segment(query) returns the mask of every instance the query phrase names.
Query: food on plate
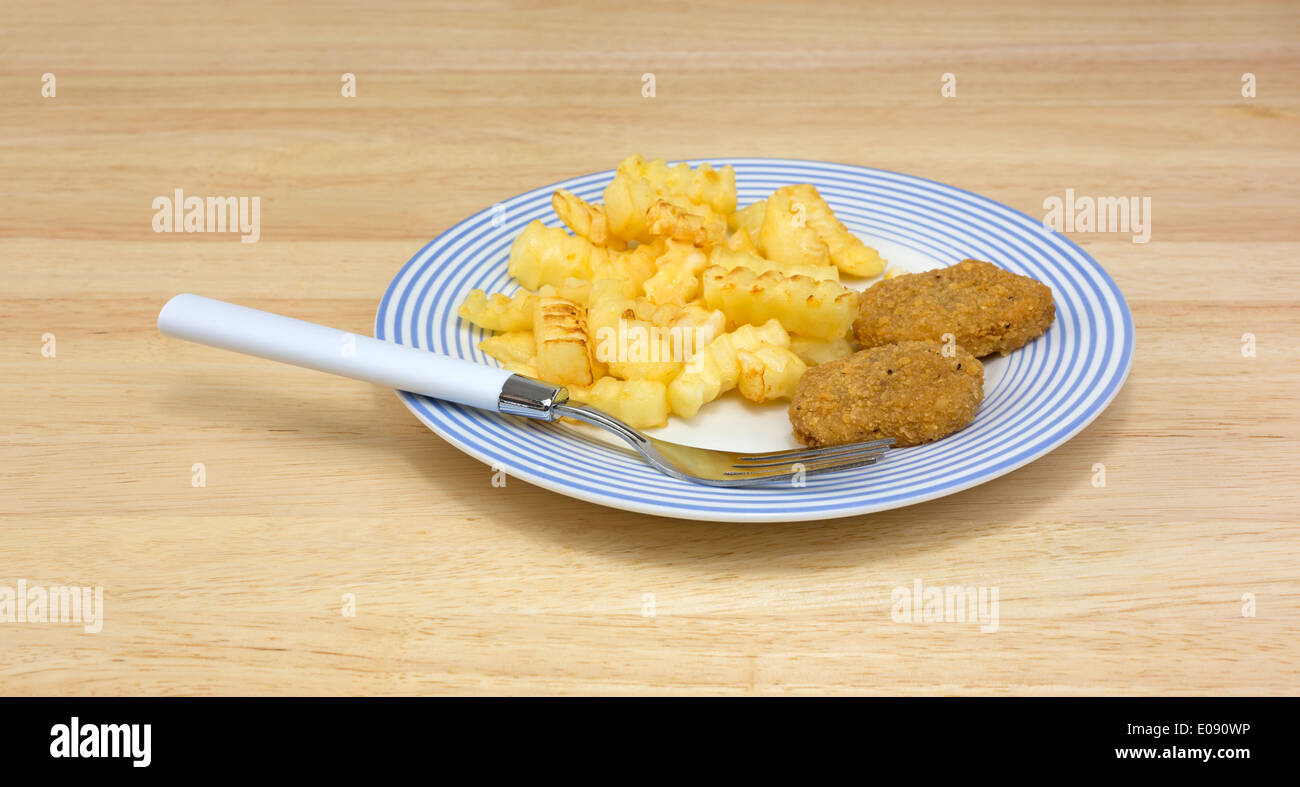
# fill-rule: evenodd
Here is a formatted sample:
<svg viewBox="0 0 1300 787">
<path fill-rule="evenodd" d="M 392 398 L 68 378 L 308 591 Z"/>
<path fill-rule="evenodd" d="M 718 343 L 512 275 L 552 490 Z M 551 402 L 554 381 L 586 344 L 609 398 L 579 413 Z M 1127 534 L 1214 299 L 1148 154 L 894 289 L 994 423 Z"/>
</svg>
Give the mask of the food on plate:
<svg viewBox="0 0 1300 787">
<path fill-rule="evenodd" d="M 609 414 L 635 428 L 649 428 L 666 425 L 669 413 L 666 386 L 661 382 L 649 380 L 623 380 L 610 376 L 604 376 L 589 388 L 569 387 L 570 398 L 590 405 Z"/>
<path fill-rule="evenodd" d="M 845 336 L 828 339 L 816 339 L 792 334 L 790 346 L 791 350 L 797 355 L 809 366 L 819 365 L 851 355 L 855 349 L 852 342 Z"/>
<path fill-rule="evenodd" d="M 647 183 L 657 194 L 679 200 L 685 200 L 694 205 L 706 206 L 725 218 L 736 210 L 737 194 L 734 169 L 729 165 L 716 170 L 710 164 L 704 163 L 693 169 L 685 162 L 670 166 L 662 159 L 647 161 L 642 155 L 634 154 L 619 164 L 618 171 Z"/>
<path fill-rule="evenodd" d="M 983 368 L 981 362 L 965 350 L 936 342 L 907 341 L 870 348 L 807 370 L 798 384 L 787 411 L 797 439 L 807 446 L 818 447 L 893 437 L 896 447 L 911 446 L 937 440 L 960 430 L 972 421 L 983 398 Z"/>
<path fill-rule="evenodd" d="M 594 268 L 607 262 L 610 251 L 582 237 L 570 235 L 560 228 L 547 227 L 538 220 L 529 223 L 513 243 L 509 255 L 508 272 L 527 289 L 534 290 L 545 284 L 559 285 L 571 278 L 590 279 Z"/>
<path fill-rule="evenodd" d="M 659 198 L 646 210 L 645 217 L 647 228 L 651 236 L 667 238 L 701 247 L 710 248 L 723 242 L 726 236 L 726 220 L 719 215 L 698 213 L 672 202 Z"/>
<path fill-rule="evenodd" d="M 759 275 L 747 268 L 736 268 L 729 271 L 719 267 L 710 267 L 703 272 L 703 299 L 707 307 L 721 310 L 732 323 L 761 324 L 776 318 L 788 331 L 812 338 L 829 339 L 846 336 L 857 308 L 858 293 L 833 281 L 820 281 L 804 276 L 784 276 L 773 270 Z"/>
<path fill-rule="evenodd" d="M 640 245 L 630 251 L 620 252 L 614 251 L 604 259 L 598 259 L 592 264 L 591 281 L 610 279 L 619 281 L 627 297 L 635 297 L 643 293 L 643 283 L 658 271 L 657 261 L 663 254 L 666 248 L 666 242 L 661 239 L 653 243 Z"/>
<path fill-rule="evenodd" d="M 784 399 L 792 396 L 807 367 L 803 360 L 789 348 L 768 344 L 764 344 L 752 349 L 737 349 L 738 370 L 737 389 L 744 398 L 759 404 L 772 399 Z"/>
<path fill-rule="evenodd" d="M 798 238 L 798 244 L 820 244 L 825 250 L 825 254 L 836 267 L 848 275 L 860 277 L 875 277 L 885 270 L 886 262 L 875 249 L 867 246 L 841 223 L 815 187 L 810 184 L 799 184 L 778 189 L 769 199 L 764 219 L 763 230 L 771 232 L 773 223 L 787 222 L 812 230 L 812 240 L 805 235 L 777 233 L 779 237 Z M 815 257 L 822 258 L 822 251 L 816 251 Z M 763 248 L 767 249 L 767 240 L 763 240 Z"/>
<path fill-rule="evenodd" d="M 746 252 L 761 256 L 757 247 L 747 230 L 743 229 L 739 229 L 729 233 L 724 239 L 720 247 L 733 252 Z"/>
<path fill-rule="evenodd" d="M 832 265 L 810 265 L 781 263 L 765 258 L 755 252 L 721 246 L 712 249 L 709 255 L 709 264 L 729 270 L 740 267 L 744 267 L 761 274 L 770 271 L 775 271 L 785 276 L 799 275 L 818 280 L 839 281 L 839 269 Z M 742 229 L 738 235 L 744 235 Z"/>
<path fill-rule="evenodd" d="M 945 341 L 945 334 L 958 346 L 979 358 L 995 352 L 1005 354 L 1022 346 L 1045 332 L 1054 320 L 1055 309 L 1051 288 L 1031 278 L 1011 273 L 989 262 L 968 259 L 950 267 L 918 273 L 900 275 L 878 282 L 862 293 L 853 329 L 857 342 L 865 348 L 912 340 Z"/>
<path fill-rule="evenodd" d="M 597 362 L 605 365 L 609 374 L 624 380 L 641 379 L 668 382 L 682 370 L 685 348 L 673 346 L 674 336 L 683 341 L 692 334 L 686 331 L 666 331 L 662 329 L 681 318 L 681 313 L 674 314 L 659 312 L 661 308 L 645 300 L 625 297 L 617 281 L 601 280 L 592 284 L 588 314 L 588 332 L 595 343 L 594 357 Z M 723 320 L 714 320 L 714 325 L 722 325 Z"/>
<path fill-rule="evenodd" d="M 828 247 L 808 221 L 807 207 L 794 201 L 788 187 L 775 191 L 767 200 L 762 224 L 756 241 L 766 257 L 780 263 L 787 264 L 824 266 L 832 263 Z"/>
<path fill-rule="evenodd" d="M 557 296 L 581 304 L 585 306 L 589 301 L 592 282 L 588 280 L 574 278 L 570 278 L 557 285 L 547 284 L 538 288 L 537 294 L 541 296 Z"/>
<path fill-rule="evenodd" d="M 857 308 L 857 292 L 839 284 L 841 270 L 860 276 L 878 256 L 848 232 L 811 184 L 788 186 L 737 211 L 735 172 L 729 167 L 674 165 L 636 155 L 623 159 L 604 191 L 604 204 L 594 204 L 569 191 L 555 190 L 550 203 L 563 228 L 534 220 L 524 227 L 510 247 L 508 271 L 524 288 L 510 295 L 471 290 L 457 311 L 462 319 L 496 334 L 480 341 L 480 349 L 510 370 L 569 387 L 573 398 L 605 409 L 635 426 L 661 425 L 670 413 L 689 418 L 708 402 L 733 389 L 754 403 L 791 397 L 808 367 L 835 361 L 852 353 L 850 326 Z"/>
<path fill-rule="evenodd" d="M 496 334 L 481 340 L 479 349 L 511 371 L 569 387 L 570 395 L 641 429 L 665 425 L 670 415 L 688 419 L 730 390 L 757 404 L 785 398 L 796 438 L 815 447 L 891 436 L 900 447 L 939 439 L 969 424 L 982 400 L 983 368 L 976 356 L 1013 350 L 1047 330 L 1055 315 L 1050 288 L 975 259 L 916 275 L 890 265 L 847 229 L 812 184 L 787 185 L 737 211 L 735 172 L 729 167 L 674 165 L 636 155 L 621 162 L 597 205 L 563 189 L 554 192 L 551 205 L 563 228 L 533 220 L 513 239 L 507 270 L 524 288 L 510 295 L 471 290 L 457 309 L 461 319 Z M 862 293 L 841 283 L 841 275 L 882 279 Z"/>
<path fill-rule="evenodd" d="M 642 284 L 645 296 L 653 304 L 684 304 L 697 298 L 700 290 L 700 275 L 708 264 L 708 258 L 703 252 L 691 245 L 668 240 L 665 250 L 656 260 L 657 272 Z"/>
<path fill-rule="evenodd" d="M 531 330 L 533 325 L 534 311 L 537 295 L 523 290 L 510 296 L 499 293 L 487 294 L 481 290 L 476 289 L 470 291 L 458 308 L 458 316 L 479 327 L 495 331 L 514 331 Z"/>
<path fill-rule="evenodd" d="M 756 244 L 764 221 L 767 201 L 759 200 L 744 208 L 736 211 L 728 217 L 728 227 L 735 233 L 744 232 L 750 241 Z"/>
<path fill-rule="evenodd" d="M 693 417 L 702 406 L 739 385 L 743 373 L 753 378 L 740 393 L 755 402 L 791 395 L 806 366 L 789 349 L 789 335 L 779 321 L 772 319 L 760 326 L 742 325 L 733 331 L 714 338 L 702 351 L 696 353 L 668 386 L 669 404 L 673 413 L 683 417 Z M 746 369 L 742 369 L 741 353 L 749 353 Z M 784 352 L 759 354 L 765 348 L 773 348 Z"/>
<path fill-rule="evenodd" d="M 725 229 L 726 217 L 736 209 L 735 171 L 729 166 L 716 170 L 706 163 L 694 169 L 683 163 L 670 167 L 661 159 L 648 162 L 641 156 L 635 154 L 622 162 L 604 192 L 604 208 L 609 230 L 614 236 L 627 241 L 650 242 L 656 237 L 651 224 L 672 219 L 660 228 L 695 226 Z M 722 238 L 706 232 L 706 238 Z"/>
<path fill-rule="evenodd" d="M 600 376 L 600 366 L 593 356 L 593 344 L 588 335 L 585 306 L 557 296 L 539 296 L 535 302 L 533 331 L 537 352 L 535 365 L 541 378 L 562 385 L 588 386 Z"/>
<path fill-rule="evenodd" d="M 574 234 L 597 245 L 619 250 L 623 249 L 626 245 L 624 241 L 611 235 L 608 230 L 608 221 L 602 207 L 589 203 L 566 190 L 556 190 L 552 196 L 552 207 L 555 213 Z"/>
<path fill-rule="evenodd" d="M 488 355 L 506 365 L 519 364 L 532 364 L 537 354 L 537 346 L 534 332 L 530 329 L 500 333 L 484 339 L 478 343 L 479 348 Z"/>
</svg>

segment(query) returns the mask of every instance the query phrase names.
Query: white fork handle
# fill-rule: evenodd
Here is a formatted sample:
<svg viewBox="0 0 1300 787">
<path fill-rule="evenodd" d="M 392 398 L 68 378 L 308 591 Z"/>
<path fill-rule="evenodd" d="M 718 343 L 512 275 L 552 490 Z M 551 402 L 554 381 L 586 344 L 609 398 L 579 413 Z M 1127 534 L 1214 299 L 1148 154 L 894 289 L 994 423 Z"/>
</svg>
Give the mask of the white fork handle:
<svg viewBox="0 0 1300 787">
<path fill-rule="evenodd" d="M 500 395 L 510 372 L 443 355 L 192 294 L 174 296 L 158 315 L 158 329 L 165 335 L 365 381 L 496 412 Z"/>
</svg>

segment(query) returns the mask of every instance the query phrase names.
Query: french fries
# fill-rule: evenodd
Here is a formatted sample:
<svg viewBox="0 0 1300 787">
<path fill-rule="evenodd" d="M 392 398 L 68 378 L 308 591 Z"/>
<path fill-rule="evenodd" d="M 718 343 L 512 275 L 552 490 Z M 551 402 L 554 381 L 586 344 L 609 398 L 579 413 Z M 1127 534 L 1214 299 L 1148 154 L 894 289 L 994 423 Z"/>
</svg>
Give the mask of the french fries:
<svg viewBox="0 0 1300 787">
<path fill-rule="evenodd" d="M 778 192 L 787 191 L 790 203 L 796 210 L 803 209 L 807 224 L 827 248 L 830 259 L 841 271 L 852 276 L 873 277 L 885 271 L 886 263 L 875 249 L 867 246 L 847 229 L 837 218 L 815 187 L 809 184 L 803 184 L 781 188 Z"/>
<path fill-rule="evenodd" d="M 707 162 L 694 169 L 683 162 L 669 167 L 663 159 L 648 161 L 639 155 L 633 155 L 621 162 L 618 170 L 647 182 L 656 193 L 686 200 L 695 205 L 707 206 L 723 217 L 735 212 L 737 199 L 734 168 L 727 166 L 715 171 Z"/>
<path fill-rule="evenodd" d="M 698 296 L 700 288 L 700 275 L 709 263 L 708 256 L 692 246 L 670 241 L 667 250 L 657 261 L 658 271 L 642 284 L 646 297 L 653 304 L 684 304 Z"/>
<path fill-rule="evenodd" d="M 599 376 L 587 330 L 586 311 L 583 306 L 563 298 L 542 296 L 537 299 L 534 311 L 534 334 L 536 346 L 536 367 L 540 378 L 562 385 L 588 386 Z"/>
<path fill-rule="evenodd" d="M 604 191 L 604 205 L 610 233 L 623 240 L 633 240 L 643 243 L 653 240 L 646 225 L 646 212 L 659 197 L 648 182 L 626 173 L 620 168 Z"/>
<path fill-rule="evenodd" d="M 807 224 L 807 206 L 793 201 L 791 193 L 787 187 L 776 191 L 768 198 L 758 239 L 758 245 L 769 259 L 782 264 L 824 266 L 830 264 L 829 250 L 813 228 Z"/>
<path fill-rule="evenodd" d="M 595 359 L 606 366 L 611 375 L 625 380 L 640 379 L 668 382 L 681 371 L 685 348 L 673 347 L 672 336 L 648 320 L 638 317 L 636 302 L 623 296 L 618 283 L 612 280 L 602 280 L 593 284 L 589 314 L 589 329 L 595 342 Z"/>
<path fill-rule="evenodd" d="M 650 428 L 666 425 L 669 413 L 666 386 L 662 382 L 647 380 L 622 380 L 607 376 L 602 378 L 587 389 L 570 388 L 570 397 L 607 413 L 635 428 Z"/>
<path fill-rule="evenodd" d="M 594 261 L 592 267 L 592 281 L 611 279 L 619 281 L 627 298 L 635 297 L 644 294 L 644 282 L 658 271 L 657 261 L 666 250 L 666 241 L 660 240 L 654 243 L 638 245 L 634 250 L 622 252 L 613 252 L 605 258 Z"/>
<path fill-rule="evenodd" d="M 746 252 L 761 256 L 757 247 L 748 231 L 744 228 L 740 228 L 729 234 L 723 241 L 722 247 L 729 251 L 736 252 Z"/>
<path fill-rule="evenodd" d="M 479 342 L 479 348 L 489 356 L 505 364 L 520 364 L 535 365 L 537 353 L 537 346 L 534 333 L 531 329 L 503 333 L 487 338 Z"/>
<path fill-rule="evenodd" d="M 821 281 L 798 275 L 787 277 L 773 271 L 757 274 L 746 268 L 738 268 L 728 271 L 720 267 L 711 267 L 703 272 L 703 299 L 708 308 L 719 309 L 734 323 L 762 324 L 774 318 L 791 331 L 810 338 L 829 339 L 846 336 L 856 314 L 859 294 L 835 282 Z"/>
<path fill-rule="evenodd" d="M 789 336 L 778 320 L 771 320 L 761 326 L 743 325 L 732 332 L 717 337 L 691 359 L 683 370 L 668 386 L 669 405 L 675 414 L 685 417 L 693 417 L 703 405 L 737 386 L 741 373 L 739 353 L 743 351 L 754 351 L 766 346 L 783 348 L 789 345 Z M 761 363 L 763 359 L 755 355 L 756 360 Z"/>
<path fill-rule="evenodd" d="M 626 245 L 622 240 L 611 235 L 608 229 L 608 221 L 604 211 L 600 206 L 596 206 L 565 190 L 556 190 L 552 197 L 552 208 L 560 219 L 578 236 L 586 239 L 596 245 L 618 250 L 624 249 Z"/>
<path fill-rule="evenodd" d="M 767 200 L 759 200 L 746 207 L 731 214 L 728 218 L 728 228 L 734 232 L 744 231 L 750 240 L 757 242 L 765 217 Z"/>
<path fill-rule="evenodd" d="M 765 344 L 751 350 L 737 350 L 739 372 L 737 386 L 742 396 L 757 404 L 773 399 L 791 397 L 799 380 L 807 369 L 806 365 L 790 348 Z"/>
<path fill-rule="evenodd" d="M 646 211 L 645 220 L 648 232 L 655 237 L 664 237 L 702 247 L 709 248 L 719 244 L 724 240 L 726 233 L 726 221 L 719 216 L 696 212 L 664 199 L 657 199 Z"/>
<path fill-rule="evenodd" d="M 537 296 L 526 291 L 520 291 L 510 297 L 497 292 L 489 296 L 483 290 L 471 290 L 458 308 L 458 316 L 479 327 L 495 331 L 511 331 L 532 330 L 533 314 Z"/>
<path fill-rule="evenodd" d="M 693 170 L 683 163 L 669 168 L 663 160 L 648 161 L 635 154 L 622 162 L 604 193 L 608 230 L 615 236 L 627 241 L 650 242 L 656 237 L 665 237 L 710 243 L 720 242 L 726 228 L 726 217 L 735 209 L 736 197 L 734 170 L 728 166 L 716 171 L 706 163 Z"/>
<path fill-rule="evenodd" d="M 570 278 L 558 285 L 545 284 L 538 288 L 538 296 L 558 296 L 586 306 L 592 282 L 588 280 L 574 278 Z"/>
<path fill-rule="evenodd" d="M 502 367 L 514 374 L 536 379 L 540 379 L 535 363 L 527 362 L 528 363 L 503 362 Z"/>
<path fill-rule="evenodd" d="M 830 339 L 816 339 L 795 335 L 791 335 L 790 349 L 808 366 L 815 366 L 845 357 L 852 354 L 854 350 L 853 344 L 845 337 Z"/>
<path fill-rule="evenodd" d="M 634 303 L 634 309 L 638 318 L 645 320 L 660 328 L 674 328 L 683 331 L 694 331 L 695 336 L 691 350 L 692 353 L 706 345 L 715 337 L 726 331 L 726 317 L 721 311 L 708 309 L 696 302 L 690 303 L 680 306 L 673 304 L 656 305 L 647 300 L 639 300 Z"/>
<path fill-rule="evenodd" d="M 812 184 L 787 186 L 737 211 L 735 172 L 729 167 L 673 165 L 635 155 L 622 161 L 604 191 L 604 205 L 593 204 L 563 189 L 552 192 L 551 207 L 568 230 L 531 221 L 513 241 L 507 270 L 524 288 L 510 296 L 471 290 L 456 310 L 460 318 L 495 334 L 480 341 L 479 349 L 512 372 L 566 386 L 572 398 L 602 410 L 637 428 L 663 427 L 671 414 L 687 419 L 730 390 L 757 404 L 790 397 L 806 369 L 853 353 L 848 331 L 857 309 L 858 293 L 840 284 L 840 275 L 875 276 L 885 270 L 885 262 L 844 227 Z"/>
<path fill-rule="evenodd" d="M 832 265 L 810 265 L 791 263 L 779 263 L 750 252 L 734 251 L 719 246 L 711 251 L 709 259 L 710 265 L 721 267 L 728 270 L 740 267 L 746 268 L 760 274 L 770 271 L 775 271 L 785 276 L 799 275 L 818 280 L 839 281 L 839 269 Z"/>
<path fill-rule="evenodd" d="M 607 260 L 609 253 L 604 247 L 597 246 L 585 238 L 568 235 L 563 229 L 548 227 L 534 219 L 512 243 L 509 259 L 509 274 L 519 280 L 526 289 L 535 290 L 545 284 L 560 285 L 571 278 L 591 280 L 593 269 Z"/>
</svg>

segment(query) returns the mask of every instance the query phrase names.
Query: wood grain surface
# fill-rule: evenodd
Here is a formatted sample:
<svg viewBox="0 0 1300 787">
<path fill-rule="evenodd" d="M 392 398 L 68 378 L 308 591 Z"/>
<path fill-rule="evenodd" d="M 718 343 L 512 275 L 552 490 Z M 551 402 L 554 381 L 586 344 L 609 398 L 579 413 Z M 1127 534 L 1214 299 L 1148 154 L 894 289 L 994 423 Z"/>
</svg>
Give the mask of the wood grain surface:
<svg viewBox="0 0 1300 787">
<path fill-rule="evenodd" d="M 1293 3 L 690 3 L 659 6 L 561 3 L 11 3 L 0 5 L 0 507 L 0 584 L 103 586 L 104 629 L 93 635 L 72 624 L 0 623 L 0 692 L 7 694 L 423 694 L 427 693 L 1294 694 L 1300 681 L 1300 564 L 1297 389 L 1300 385 L 1300 8 Z M 562 497 L 513 479 L 494 489 L 490 470 L 428 433 L 389 391 L 161 337 L 154 318 L 167 297 L 186 290 L 368 333 L 380 294 L 408 256 L 457 220 L 529 188 L 612 166 L 631 151 L 664 158 L 754 155 L 832 160 L 897 170 L 971 189 L 1038 217 L 1046 198 L 1065 194 L 1151 197 L 1151 242 L 1111 233 L 1071 235 L 1117 279 L 1137 320 L 1137 356 L 1127 387 L 1092 426 L 1052 454 L 986 485 L 922 505 L 858 518 L 793 524 L 709 524 L 629 514 Z M 188 194 L 260 196 L 261 241 L 244 245 L 232 234 L 155 234 L 151 201 L 180 187 Z M 970 623 L 894 623 L 890 592 L 922 583 L 999 588 L 999 631 L 987 634 Z M 357 97 L 341 96 L 342 73 L 356 74 Z M 942 74 L 956 76 L 957 96 L 941 96 Z M 191 484 L 194 463 L 206 466 L 206 487 Z M 642 97 L 645 73 L 655 74 L 656 96 Z M 41 95 L 45 73 L 55 75 L 56 96 Z M 1242 96 L 1245 73 L 1255 75 L 1256 96 Z"/>
</svg>

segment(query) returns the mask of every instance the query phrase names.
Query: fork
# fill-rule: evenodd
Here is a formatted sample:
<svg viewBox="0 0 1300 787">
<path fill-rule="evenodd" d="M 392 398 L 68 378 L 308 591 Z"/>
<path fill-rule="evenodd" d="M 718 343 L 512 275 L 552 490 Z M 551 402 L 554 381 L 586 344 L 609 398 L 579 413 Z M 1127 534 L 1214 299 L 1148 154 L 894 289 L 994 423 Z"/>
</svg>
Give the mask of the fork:
<svg viewBox="0 0 1300 787">
<path fill-rule="evenodd" d="M 687 446 L 649 437 L 601 410 L 569 400 L 567 389 L 505 370 L 192 294 L 174 296 L 158 314 L 158 329 L 165 335 L 365 381 L 471 407 L 550 422 L 566 416 L 601 428 L 621 438 L 653 466 L 673 478 L 715 486 L 738 487 L 800 480 L 808 476 L 861 467 L 875 463 L 894 441 L 887 439 L 828 447 L 746 454 Z"/>
</svg>

